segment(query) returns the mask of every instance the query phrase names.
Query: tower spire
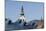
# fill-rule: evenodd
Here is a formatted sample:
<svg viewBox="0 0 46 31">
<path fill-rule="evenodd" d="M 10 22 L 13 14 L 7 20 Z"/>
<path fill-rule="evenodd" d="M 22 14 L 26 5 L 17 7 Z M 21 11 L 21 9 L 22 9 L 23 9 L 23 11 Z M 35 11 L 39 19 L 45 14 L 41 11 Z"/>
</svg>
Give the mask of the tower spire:
<svg viewBox="0 0 46 31">
<path fill-rule="evenodd" d="M 23 16 L 24 15 L 23 6 L 22 6 L 21 10 L 21 14 L 19 15 Z"/>
<path fill-rule="evenodd" d="M 21 10 L 23 11 L 23 5 Z"/>
</svg>

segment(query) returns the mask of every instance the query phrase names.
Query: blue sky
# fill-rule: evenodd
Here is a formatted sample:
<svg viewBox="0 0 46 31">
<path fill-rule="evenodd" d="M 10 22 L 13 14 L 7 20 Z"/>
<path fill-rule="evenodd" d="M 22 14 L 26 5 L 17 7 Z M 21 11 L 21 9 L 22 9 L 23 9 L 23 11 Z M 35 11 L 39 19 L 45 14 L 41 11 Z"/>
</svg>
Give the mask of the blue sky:
<svg viewBox="0 0 46 31">
<path fill-rule="evenodd" d="M 25 17 L 27 20 L 28 22 L 28 20 L 41 19 L 41 16 L 43 19 L 43 13 L 44 9 L 43 8 L 44 4 L 39 2 L 28 2 L 24 1 L 26 2 L 16 1 L 10 1 L 12 0 L 8 1 L 6 0 L 6 5 L 5 3 L 6 9 L 5 7 L 6 11 L 6 18 L 9 18 L 14 22 L 17 20 L 20 14 L 22 5 L 23 5 Z"/>
</svg>

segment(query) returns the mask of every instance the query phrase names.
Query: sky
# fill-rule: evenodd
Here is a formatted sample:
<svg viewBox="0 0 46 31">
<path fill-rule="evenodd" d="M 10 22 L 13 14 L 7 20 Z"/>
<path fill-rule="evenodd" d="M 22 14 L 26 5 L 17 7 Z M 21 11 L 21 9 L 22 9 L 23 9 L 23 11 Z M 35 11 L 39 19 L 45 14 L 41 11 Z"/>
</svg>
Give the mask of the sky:
<svg viewBox="0 0 46 31">
<path fill-rule="evenodd" d="M 13 22 L 17 21 L 18 17 L 19 18 L 22 6 L 23 4 L 24 11 L 24 15 L 27 21 L 32 20 L 39 19 L 37 20 L 41 19 L 41 16 L 43 19 L 44 11 L 44 3 L 40 2 L 34 2 L 22 1 L 16 1 L 6 0 L 5 3 L 6 1 L 5 6 L 5 12 L 6 18 L 8 18 L 12 20 Z"/>
</svg>

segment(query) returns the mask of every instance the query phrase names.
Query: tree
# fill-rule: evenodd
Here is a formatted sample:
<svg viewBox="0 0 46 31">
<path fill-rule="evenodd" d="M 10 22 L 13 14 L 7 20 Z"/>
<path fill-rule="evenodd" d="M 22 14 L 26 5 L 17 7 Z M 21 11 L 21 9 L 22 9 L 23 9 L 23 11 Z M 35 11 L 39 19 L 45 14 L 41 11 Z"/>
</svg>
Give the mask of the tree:
<svg viewBox="0 0 46 31">
<path fill-rule="evenodd" d="M 8 24 L 11 24 L 12 23 L 10 19 L 8 22 Z"/>
<path fill-rule="evenodd" d="M 24 22 L 24 26 L 26 26 L 26 22 Z"/>
<path fill-rule="evenodd" d="M 5 22 L 6 21 L 9 19 L 5 18 Z"/>
</svg>

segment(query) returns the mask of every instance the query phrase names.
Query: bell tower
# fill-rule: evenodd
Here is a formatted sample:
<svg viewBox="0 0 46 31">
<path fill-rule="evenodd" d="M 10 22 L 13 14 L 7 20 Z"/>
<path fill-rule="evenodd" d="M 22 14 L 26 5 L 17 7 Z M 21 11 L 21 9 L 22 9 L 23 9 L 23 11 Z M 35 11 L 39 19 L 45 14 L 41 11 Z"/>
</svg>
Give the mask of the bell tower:
<svg viewBox="0 0 46 31">
<path fill-rule="evenodd" d="M 26 21 L 25 18 L 24 13 L 23 9 L 24 10 L 22 5 L 21 10 L 21 11 L 19 19 L 20 23 L 24 23 Z"/>
</svg>

